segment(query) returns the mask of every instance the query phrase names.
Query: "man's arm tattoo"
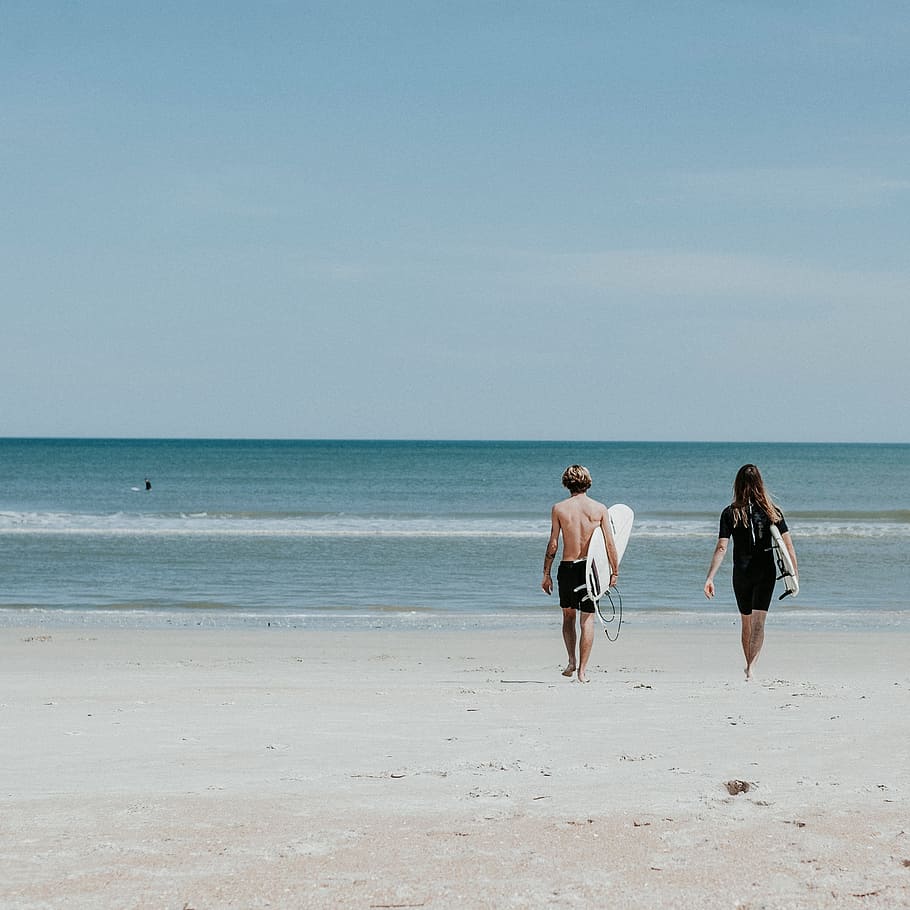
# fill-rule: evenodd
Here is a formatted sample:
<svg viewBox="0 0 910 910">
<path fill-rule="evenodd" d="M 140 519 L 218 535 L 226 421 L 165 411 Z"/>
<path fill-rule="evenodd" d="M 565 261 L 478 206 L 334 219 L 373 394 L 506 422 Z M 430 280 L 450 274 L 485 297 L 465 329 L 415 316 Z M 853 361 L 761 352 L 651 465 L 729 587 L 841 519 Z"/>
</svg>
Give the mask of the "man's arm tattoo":
<svg viewBox="0 0 910 910">
<path fill-rule="evenodd" d="M 545 556 L 543 569 L 545 574 L 548 574 L 557 551 L 557 546 L 548 546 Z"/>
</svg>

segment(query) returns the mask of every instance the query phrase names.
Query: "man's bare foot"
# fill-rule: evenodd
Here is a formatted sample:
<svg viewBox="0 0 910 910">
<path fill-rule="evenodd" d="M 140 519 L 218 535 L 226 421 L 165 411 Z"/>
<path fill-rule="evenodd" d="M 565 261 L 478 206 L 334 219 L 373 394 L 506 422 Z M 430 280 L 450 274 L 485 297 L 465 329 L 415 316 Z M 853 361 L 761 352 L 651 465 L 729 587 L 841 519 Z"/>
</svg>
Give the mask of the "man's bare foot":
<svg viewBox="0 0 910 910">
<path fill-rule="evenodd" d="M 569 663 L 566 667 L 562 672 L 563 677 L 572 677 L 576 670 L 575 664 Z"/>
<path fill-rule="evenodd" d="M 753 680 L 753 675 L 751 669 L 751 667 L 747 666 L 744 671 L 745 675 L 745 681 L 749 682 Z"/>
</svg>

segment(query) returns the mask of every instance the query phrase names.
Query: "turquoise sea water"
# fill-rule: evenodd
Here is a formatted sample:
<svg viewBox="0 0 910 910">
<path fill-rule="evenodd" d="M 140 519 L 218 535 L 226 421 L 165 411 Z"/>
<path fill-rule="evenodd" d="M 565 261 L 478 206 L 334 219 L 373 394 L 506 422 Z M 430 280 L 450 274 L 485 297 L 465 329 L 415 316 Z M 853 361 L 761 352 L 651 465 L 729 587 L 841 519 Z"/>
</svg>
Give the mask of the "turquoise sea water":
<svg viewBox="0 0 910 910">
<path fill-rule="evenodd" d="M 0 621 L 51 613 L 84 621 L 130 621 L 139 617 L 177 621 L 315 623 L 409 616 L 414 623 L 470 615 L 516 619 L 548 615 L 557 605 L 538 589 L 552 503 L 565 495 L 559 480 L 567 463 L 587 464 L 594 477 L 593 496 L 608 503 L 627 502 L 637 519 L 621 572 L 626 620 L 657 614 L 735 615 L 727 562 L 721 573 L 718 599 L 708 604 L 701 591 L 722 507 L 729 502 L 734 472 L 747 460 L 758 464 L 790 524 L 800 560 L 800 598 L 772 607 L 784 613 L 880 625 L 910 620 L 907 592 L 910 585 L 910 445 L 317 441 L 76 440 L 2 439 L 0 445 Z"/>
</svg>

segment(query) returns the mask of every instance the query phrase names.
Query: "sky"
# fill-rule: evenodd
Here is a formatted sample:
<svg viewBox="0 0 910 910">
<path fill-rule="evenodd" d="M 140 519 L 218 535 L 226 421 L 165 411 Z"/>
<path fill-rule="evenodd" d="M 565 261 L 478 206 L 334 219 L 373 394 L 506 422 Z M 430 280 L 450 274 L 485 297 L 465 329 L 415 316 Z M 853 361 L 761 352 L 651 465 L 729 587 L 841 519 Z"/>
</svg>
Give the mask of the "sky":
<svg viewBox="0 0 910 910">
<path fill-rule="evenodd" d="M 581 2 L 430 2 L 134 2 L 0 0 L 0 436 L 812 441 L 910 442 L 910 22 L 903 2 L 805 2 Z"/>
</svg>

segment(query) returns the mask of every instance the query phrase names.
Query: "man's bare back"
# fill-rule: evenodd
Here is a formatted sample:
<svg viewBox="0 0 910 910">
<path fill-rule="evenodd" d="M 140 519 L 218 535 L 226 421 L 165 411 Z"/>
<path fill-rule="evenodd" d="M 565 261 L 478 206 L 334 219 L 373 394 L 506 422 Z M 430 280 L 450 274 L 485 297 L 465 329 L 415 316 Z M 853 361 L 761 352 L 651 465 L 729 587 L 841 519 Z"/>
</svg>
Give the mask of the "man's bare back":
<svg viewBox="0 0 910 910">
<path fill-rule="evenodd" d="M 600 525 L 604 535 L 608 558 L 611 568 L 610 586 L 614 585 L 618 577 L 618 561 L 607 506 L 592 499 L 583 491 L 571 492 L 570 498 L 554 505 L 551 514 L 551 530 L 544 562 L 543 590 L 548 594 L 552 592 L 553 586 L 550 570 L 559 548 L 559 539 L 561 535 L 563 548 L 562 562 L 572 562 L 586 558 L 589 544 L 595 529 Z"/>
<path fill-rule="evenodd" d="M 594 530 L 607 518 L 607 506 L 589 497 L 584 492 L 572 496 L 568 499 L 558 503 L 553 508 L 553 519 L 562 533 L 563 543 L 562 559 L 572 561 L 585 558 Z"/>
</svg>

